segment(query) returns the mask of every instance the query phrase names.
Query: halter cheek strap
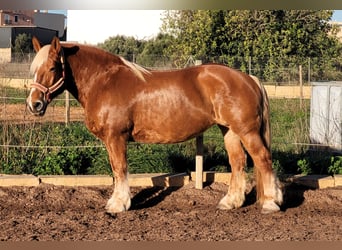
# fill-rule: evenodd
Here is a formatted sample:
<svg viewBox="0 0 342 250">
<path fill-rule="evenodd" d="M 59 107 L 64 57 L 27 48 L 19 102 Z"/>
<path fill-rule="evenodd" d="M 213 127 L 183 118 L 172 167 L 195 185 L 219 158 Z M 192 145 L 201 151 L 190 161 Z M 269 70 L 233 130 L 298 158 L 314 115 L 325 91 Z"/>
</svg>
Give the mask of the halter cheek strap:
<svg viewBox="0 0 342 250">
<path fill-rule="evenodd" d="M 30 85 L 31 88 L 36 88 L 42 92 L 43 92 L 44 96 L 44 98 L 49 104 L 51 101 L 50 95 L 56 91 L 60 88 L 61 88 L 64 83 L 64 76 L 63 76 L 54 84 L 50 87 L 48 87 L 48 88 L 41 84 L 37 82 L 35 82 L 31 84 Z"/>
<path fill-rule="evenodd" d="M 62 66 L 62 77 L 55 83 L 51 86 L 50 87 L 46 87 L 42 84 L 36 81 L 34 83 L 30 84 L 30 88 L 36 88 L 42 92 L 43 92 L 45 101 L 50 104 L 51 100 L 50 96 L 59 89 L 63 86 L 65 79 L 65 66 L 63 49 L 61 49 L 61 55 L 60 59 Z"/>
</svg>

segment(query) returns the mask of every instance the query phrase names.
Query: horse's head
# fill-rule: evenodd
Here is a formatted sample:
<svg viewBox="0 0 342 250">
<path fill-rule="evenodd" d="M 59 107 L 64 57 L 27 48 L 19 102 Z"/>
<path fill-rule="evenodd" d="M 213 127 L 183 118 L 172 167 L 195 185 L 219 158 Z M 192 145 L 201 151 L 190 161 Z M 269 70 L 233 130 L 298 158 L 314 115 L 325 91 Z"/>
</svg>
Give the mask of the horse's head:
<svg viewBox="0 0 342 250">
<path fill-rule="evenodd" d="M 37 53 L 31 65 L 30 71 L 34 76 L 34 82 L 30 86 L 31 90 L 29 95 L 27 99 L 27 105 L 30 112 L 35 115 L 44 116 L 47 106 L 51 101 L 54 97 L 63 92 L 64 88 L 65 72 L 65 60 L 63 50 L 60 43 L 59 39 L 55 37 L 52 41 L 50 45 L 41 46 L 39 41 L 33 36 L 32 42 L 34 48 Z"/>
</svg>

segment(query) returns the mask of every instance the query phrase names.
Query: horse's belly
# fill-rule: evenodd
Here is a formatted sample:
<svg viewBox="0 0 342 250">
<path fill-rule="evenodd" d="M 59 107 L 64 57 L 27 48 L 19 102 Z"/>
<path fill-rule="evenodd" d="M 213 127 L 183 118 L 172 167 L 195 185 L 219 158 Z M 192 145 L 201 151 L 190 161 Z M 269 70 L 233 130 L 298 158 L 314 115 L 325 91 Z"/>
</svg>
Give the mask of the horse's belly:
<svg viewBox="0 0 342 250">
<path fill-rule="evenodd" d="M 178 142 L 179 138 L 173 138 L 165 136 L 165 135 L 153 130 L 143 129 L 136 131 L 132 134 L 134 141 L 144 143 L 169 143 Z"/>
<path fill-rule="evenodd" d="M 212 108 L 207 106 L 201 95 L 194 90 L 190 93 L 186 94 L 185 91 L 174 86 L 168 86 L 168 87 L 146 93 L 144 92 L 139 93 L 135 99 L 136 101 L 132 108 L 133 115 L 132 117 L 134 126 L 133 127 L 132 136 L 135 141 L 150 143 L 172 143 L 181 142 L 191 138 L 201 133 L 213 124 L 213 119 L 211 109 Z"/>
<path fill-rule="evenodd" d="M 168 133 L 164 132 L 160 133 L 160 131 L 150 130 L 144 129 L 138 131 L 131 135 L 133 136 L 134 141 L 144 143 L 160 143 L 164 144 L 171 143 L 176 143 L 185 141 L 192 138 L 201 133 L 201 131 L 196 133 L 190 133 L 186 135 L 182 134 L 183 135 L 179 135 L 172 133 Z"/>
<path fill-rule="evenodd" d="M 200 134 L 214 124 L 208 119 L 185 119 L 182 121 L 177 121 L 170 119 L 172 120 L 158 122 L 154 121 L 150 123 L 146 122 L 135 126 L 132 132 L 132 137 L 135 141 L 145 143 L 175 143 L 182 142 L 195 137 Z"/>
</svg>

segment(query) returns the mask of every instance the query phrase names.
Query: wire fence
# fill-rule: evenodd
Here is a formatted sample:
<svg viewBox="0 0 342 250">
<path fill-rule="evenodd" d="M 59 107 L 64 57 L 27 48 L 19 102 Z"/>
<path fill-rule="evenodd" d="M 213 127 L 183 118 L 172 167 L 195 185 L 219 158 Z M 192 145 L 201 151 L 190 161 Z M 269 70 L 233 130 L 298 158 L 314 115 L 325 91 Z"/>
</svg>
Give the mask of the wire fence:
<svg viewBox="0 0 342 250">
<path fill-rule="evenodd" d="M 299 67 L 301 64 L 302 70 L 301 75 L 304 83 L 309 83 L 312 81 L 327 81 L 331 80 L 342 81 L 342 67 L 341 58 L 330 58 L 328 62 L 322 58 L 298 58 L 294 56 L 290 56 L 285 58 L 266 58 L 248 57 L 244 58 L 238 57 L 232 57 L 225 55 L 196 58 L 192 56 L 172 57 L 160 55 L 131 54 L 133 55 L 126 55 L 126 58 L 142 66 L 153 69 L 166 69 L 183 68 L 192 65 L 197 61 L 204 63 L 220 63 L 228 66 L 256 76 L 265 84 L 278 85 L 294 85 L 299 84 Z M 10 63 L 2 63 L 0 60 L 0 78 L 20 78 L 18 79 L 32 78 L 29 74 L 29 68 L 35 54 L 28 54 L 19 53 L 11 55 Z"/>
</svg>

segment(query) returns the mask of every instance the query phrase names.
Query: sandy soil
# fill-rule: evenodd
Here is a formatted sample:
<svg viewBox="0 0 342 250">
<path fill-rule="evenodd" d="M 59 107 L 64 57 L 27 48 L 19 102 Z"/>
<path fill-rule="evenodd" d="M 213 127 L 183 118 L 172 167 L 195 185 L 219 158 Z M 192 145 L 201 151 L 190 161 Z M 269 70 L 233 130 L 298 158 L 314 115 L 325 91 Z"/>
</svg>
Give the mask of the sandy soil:
<svg viewBox="0 0 342 250">
<path fill-rule="evenodd" d="M 50 105 L 47 109 L 46 114 L 42 117 L 38 117 L 31 115 L 27 109 L 25 103 L 21 104 L 0 104 L 0 121 L 10 121 L 15 123 L 36 122 L 45 122 L 49 121 L 58 122 L 65 122 L 66 112 L 64 107 Z M 84 121 L 84 112 L 83 108 L 79 107 L 72 107 L 70 110 L 70 121 Z"/>
<path fill-rule="evenodd" d="M 68 187 L 47 185 L 43 184 L 37 187 L 0 187 L 0 241 L 51 241 L 79 240 L 158 241 L 192 241 L 196 240 L 207 241 L 234 241 L 238 240 L 285 241 L 342 240 L 342 188 L 333 188 L 318 190 L 310 190 L 304 187 L 293 184 L 285 185 L 285 201 L 281 212 L 269 215 L 262 215 L 258 206 L 254 203 L 255 197 L 254 193 L 249 194 L 246 203 L 242 208 L 231 211 L 216 210 L 216 205 L 226 192 L 227 186 L 221 183 L 213 183 L 200 190 L 195 189 L 194 184 L 191 183 L 183 187 L 161 188 L 157 187 L 147 188 L 132 188 L 133 198 L 133 205 L 130 211 L 111 216 L 105 213 L 105 205 L 112 192 L 112 187 Z"/>
</svg>

